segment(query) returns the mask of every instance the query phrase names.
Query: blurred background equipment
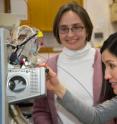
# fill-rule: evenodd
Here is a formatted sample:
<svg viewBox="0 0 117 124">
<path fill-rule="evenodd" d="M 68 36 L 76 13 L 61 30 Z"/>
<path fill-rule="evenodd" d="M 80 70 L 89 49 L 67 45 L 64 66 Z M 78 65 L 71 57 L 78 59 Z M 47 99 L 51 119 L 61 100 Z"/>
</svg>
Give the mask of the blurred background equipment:
<svg viewBox="0 0 117 124">
<path fill-rule="evenodd" d="M 34 28 L 32 28 L 26 25 L 21 25 L 23 26 L 20 26 L 12 30 L 11 35 L 11 40 L 9 40 L 8 46 L 9 46 L 13 47 L 12 48 L 10 57 L 9 55 L 10 64 L 16 65 L 20 64 L 20 59 L 22 62 L 22 57 L 25 57 L 27 61 L 31 64 L 37 64 L 36 61 L 39 50 L 43 43 L 42 36 L 43 38 L 43 33 L 41 31 Z"/>
<path fill-rule="evenodd" d="M 29 124 L 27 120 L 26 121 L 26 117 L 25 119 L 20 109 L 19 110 L 19 106 L 15 105 L 9 105 L 9 111 L 10 115 L 13 119 L 14 123 L 19 124 Z"/>
<path fill-rule="evenodd" d="M 113 2 L 110 7 L 111 11 L 111 21 L 113 22 L 117 22 L 117 0 L 113 0 Z"/>
</svg>

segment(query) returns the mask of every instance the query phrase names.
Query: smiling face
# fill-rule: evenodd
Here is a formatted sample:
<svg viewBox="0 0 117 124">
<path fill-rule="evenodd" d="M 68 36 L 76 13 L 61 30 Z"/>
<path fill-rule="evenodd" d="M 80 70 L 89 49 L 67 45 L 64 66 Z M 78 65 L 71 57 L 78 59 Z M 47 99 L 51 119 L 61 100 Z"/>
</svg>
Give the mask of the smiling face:
<svg viewBox="0 0 117 124">
<path fill-rule="evenodd" d="M 104 52 L 102 54 L 102 60 L 104 63 L 106 68 L 105 71 L 105 78 L 107 81 L 108 79 L 111 84 L 112 89 L 113 87 L 113 91 L 116 95 L 117 93 L 117 57 L 111 54 L 108 50 L 104 50 Z"/>
<path fill-rule="evenodd" d="M 82 21 L 78 15 L 74 12 L 73 11 L 69 11 L 65 13 L 64 13 L 60 21 L 59 26 L 59 34 L 60 40 L 63 45 L 64 46 L 68 48 L 69 49 L 73 50 L 77 50 L 81 49 L 85 46 L 86 42 L 86 39 L 87 35 L 85 27 Z"/>
</svg>

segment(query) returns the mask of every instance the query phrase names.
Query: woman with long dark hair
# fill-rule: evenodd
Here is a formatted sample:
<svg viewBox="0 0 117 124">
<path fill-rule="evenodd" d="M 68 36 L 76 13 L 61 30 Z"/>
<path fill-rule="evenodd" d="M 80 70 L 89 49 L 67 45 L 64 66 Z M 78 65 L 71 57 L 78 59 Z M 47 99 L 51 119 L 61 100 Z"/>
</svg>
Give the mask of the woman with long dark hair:
<svg viewBox="0 0 117 124">
<path fill-rule="evenodd" d="M 61 104 L 70 112 L 80 120 L 84 124 L 103 124 L 108 121 L 112 119 L 117 117 L 117 77 L 117 33 L 115 33 L 109 36 L 109 37 L 104 43 L 101 49 L 102 56 L 102 60 L 105 71 L 104 72 L 104 78 L 105 80 L 103 84 L 101 98 L 102 96 L 101 100 L 106 102 L 104 102 L 94 107 L 89 106 L 85 103 L 86 100 L 83 101 L 85 102 L 81 102 L 80 100 L 75 98 L 69 90 L 62 86 L 63 85 L 59 83 L 61 82 L 57 79 L 56 73 L 54 73 L 49 67 L 49 72 L 47 76 L 47 88 L 52 91 L 58 96 L 58 100 L 60 104 Z M 116 120 L 115 118 L 115 122 L 116 124 Z"/>
</svg>

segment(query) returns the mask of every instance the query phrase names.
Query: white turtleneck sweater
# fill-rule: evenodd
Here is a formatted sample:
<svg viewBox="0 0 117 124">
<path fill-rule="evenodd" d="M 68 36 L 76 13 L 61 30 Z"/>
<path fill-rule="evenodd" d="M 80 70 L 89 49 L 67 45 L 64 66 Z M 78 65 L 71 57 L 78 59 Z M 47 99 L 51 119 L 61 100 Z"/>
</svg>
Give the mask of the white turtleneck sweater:
<svg viewBox="0 0 117 124">
<path fill-rule="evenodd" d="M 78 98 L 84 102 L 90 105 L 94 104 L 93 103 L 93 83 L 93 66 L 95 53 L 95 49 L 93 48 L 88 44 L 86 44 L 86 46 L 82 49 L 77 51 L 73 51 L 66 48 L 63 48 L 63 51 L 60 53 L 57 64 L 57 71 L 58 77 L 61 83 L 77 98 Z M 63 123 L 64 124 L 81 124 L 73 115 L 66 110 L 56 101 L 56 105 L 59 117 L 60 117 Z"/>
</svg>

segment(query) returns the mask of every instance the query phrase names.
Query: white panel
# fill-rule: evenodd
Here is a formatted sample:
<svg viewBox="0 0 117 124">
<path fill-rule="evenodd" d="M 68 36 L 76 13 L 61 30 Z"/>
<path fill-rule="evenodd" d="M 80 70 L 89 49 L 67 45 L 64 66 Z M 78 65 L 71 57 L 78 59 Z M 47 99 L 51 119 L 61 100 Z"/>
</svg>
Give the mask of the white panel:
<svg viewBox="0 0 117 124">
<path fill-rule="evenodd" d="M 27 1 L 25 0 L 11 0 L 11 12 L 12 14 L 16 14 L 20 19 L 27 19 Z"/>
<path fill-rule="evenodd" d="M 4 12 L 4 0 L 0 0 L 0 12 Z"/>
<path fill-rule="evenodd" d="M 0 124 L 8 124 L 8 106 L 6 96 L 6 83 L 7 77 L 6 79 L 7 75 L 7 60 L 5 45 L 5 41 L 9 32 L 6 30 L 2 28 L 0 28 Z"/>
<path fill-rule="evenodd" d="M 19 26 L 20 22 L 20 20 L 16 15 L 12 14 L 4 13 L 0 13 L 0 28 L 1 26 L 4 27 L 15 27 Z"/>
</svg>

